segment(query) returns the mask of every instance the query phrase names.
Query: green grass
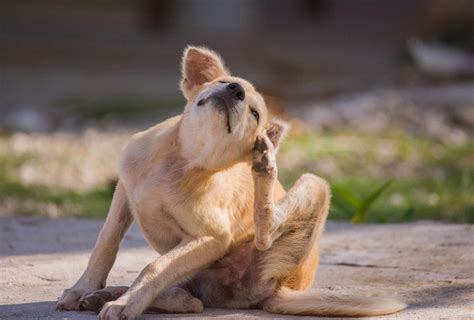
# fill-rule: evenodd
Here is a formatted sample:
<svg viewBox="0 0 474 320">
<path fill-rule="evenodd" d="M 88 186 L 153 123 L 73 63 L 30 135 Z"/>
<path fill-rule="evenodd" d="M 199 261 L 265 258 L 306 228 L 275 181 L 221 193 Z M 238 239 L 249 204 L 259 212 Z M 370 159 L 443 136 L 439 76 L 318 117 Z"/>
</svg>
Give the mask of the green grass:
<svg viewBox="0 0 474 320">
<path fill-rule="evenodd" d="M 428 139 L 404 135 L 398 132 L 391 132 L 380 137 L 340 132 L 321 135 L 308 135 L 289 139 L 280 152 L 283 159 L 296 150 L 299 154 L 295 165 L 280 166 L 280 177 L 285 187 L 289 188 L 303 172 L 313 172 L 326 178 L 334 188 L 330 219 L 339 220 L 352 220 L 355 211 L 341 195 L 338 189 L 348 190 L 360 199 L 366 198 L 387 180 L 392 179 L 393 183 L 376 200 L 366 213 L 364 221 L 384 223 L 421 220 L 426 219 L 474 223 L 474 144 L 471 140 L 459 145 L 447 145 Z M 385 144 L 390 146 L 390 156 L 381 157 L 378 151 Z M 332 170 L 324 170 L 324 166 L 317 166 L 321 163 L 331 163 Z"/>
<path fill-rule="evenodd" d="M 342 212 L 343 213 L 352 212 L 351 223 L 363 223 L 367 221 L 367 213 L 373 205 L 383 194 L 390 186 L 394 180 L 388 180 L 364 197 L 357 196 L 351 189 L 333 185 L 332 190 L 333 196 L 336 201 L 333 201 L 333 210 Z"/>
<path fill-rule="evenodd" d="M 400 179 L 394 181 L 388 190 L 380 196 L 367 213 L 365 221 L 382 223 L 389 222 L 397 222 L 421 220 L 437 220 L 474 223 L 474 207 L 472 196 L 474 191 L 472 186 L 467 189 L 461 190 L 461 182 L 451 178 L 449 183 L 435 179 Z M 377 186 L 385 181 L 378 178 L 348 177 L 349 178 L 331 180 L 332 185 L 350 189 L 362 196 L 366 196 Z M 331 219 L 338 220 L 348 220 L 352 218 L 351 211 L 339 203 L 343 201 L 336 193 L 333 197 L 333 204 L 331 214 Z"/>
<path fill-rule="evenodd" d="M 28 186 L 23 184 L 13 175 L 9 173 L 26 161 L 30 160 L 32 156 L 26 155 L 18 156 L 0 157 L 0 205 L 3 203 L 12 203 L 15 214 L 22 215 L 47 215 L 46 208 L 52 205 L 61 216 L 77 216 L 89 218 L 100 218 L 105 217 L 113 194 L 113 186 L 107 186 L 99 187 L 83 192 L 77 192 L 58 188 L 42 186 Z"/>
</svg>

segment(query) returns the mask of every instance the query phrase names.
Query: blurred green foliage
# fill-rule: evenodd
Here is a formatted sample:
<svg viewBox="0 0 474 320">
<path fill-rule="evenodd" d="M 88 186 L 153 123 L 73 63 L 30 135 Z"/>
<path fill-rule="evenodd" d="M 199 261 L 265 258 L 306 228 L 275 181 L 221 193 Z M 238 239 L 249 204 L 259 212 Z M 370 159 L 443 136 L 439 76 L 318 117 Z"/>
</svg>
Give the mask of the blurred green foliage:
<svg viewBox="0 0 474 320">
<path fill-rule="evenodd" d="M 284 143 L 278 156 L 279 178 L 287 189 L 292 186 L 298 177 L 305 172 L 311 172 L 326 178 L 332 186 L 333 194 L 330 219 L 358 222 L 376 222 L 381 223 L 411 221 L 426 219 L 474 223 L 474 144 L 471 139 L 459 144 L 447 144 L 427 138 L 410 136 L 399 132 L 388 132 L 379 136 L 360 133 L 338 131 L 321 134 L 309 134 L 297 137 L 289 137 Z M 84 191 L 74 191 L 54 185 L 54 181 L 48 185 L 25 184 L 21 179 L 20 169 L 26 163 L 35 161 L 36 154 L 6 152 L 0 155 L 0 210 L 13 214 L 58 216 L 105 217 L 113 194 L 113 183 L 105 183 L 97 185 Z"/>
<path fill-rule="evenodd" d="M 333 211 L 349 212 L 353 211 L 351 221 L 353 223 L 364 223 L 366 220 L 368 211 L 372 205 L 383 193 L 390 185 L 394 180 L 389 180 L 383 184 L 364 198 L 360 198 L 356 195 L 349 189 L 345 189 L 339 186 L 333 186 L 332 189 L 333 194 L 332 201 L 332 207 L 331 207 Z"/>
<path fill-rule="evenodd" d="M 0 157 L 0 206 L 4 207 L 8 210 L 13 210 L 15 214 L 24 215 L 51 215 L 51 212 L 44 211 L 53 211 L 61 216 L 77 216 L 89 218 L 105 217 L 108 210 L 113 193 L 113 186 L 104 186 L 83 192 L 79 192 L 45 186 L 25 185 L 16 177 L 9 173 L 34 156 L 30 155 L 24 155 L 16 157 Z"/>
<path fill-rule="evenodd" d="M 330 219 L 337 220 L 351 220 L 364 201 L 373 200 L 374 192 L 378 201 L 373 201 L 370 206 L 364 206 L 363 221 L 380 223 L 424 220 L 424 219 L 474 223 L 474 142 L 470 139 L 461 144 L 447 144 L 427 138 L 410 136 L 396 131 L 377 136 L 363 133 L 345 132 L 340 131 L 316 135 L 305 135 L 298 137 L 290 137 L 282 146 L 279 165 L 280 179 L 286 188 L 290 187 L 303 172 L 312 172 L 326 178 L 332 186 L 333 195 Z M 389 145 L 390 152 L 380 150 Z M 383 193 L 376 187 L 384 185 Z M 392 180 L 388 189 L 384 184 Z M 288 158 L 297 160 L 287 162 Z M 359 221 L 360 214 L 355 220 Z"/>
</svg>

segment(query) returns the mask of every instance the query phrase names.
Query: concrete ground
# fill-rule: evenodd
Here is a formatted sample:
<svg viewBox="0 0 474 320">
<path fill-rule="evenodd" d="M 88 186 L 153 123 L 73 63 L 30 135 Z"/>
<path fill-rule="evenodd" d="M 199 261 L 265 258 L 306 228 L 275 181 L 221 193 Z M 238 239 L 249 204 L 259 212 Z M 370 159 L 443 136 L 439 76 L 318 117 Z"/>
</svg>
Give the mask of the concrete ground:
<svg viewBox="0 0 474 320">
<path fill-rule="evenodd" d="M 322 241 L 322 260 L 314 289 L 334 293 L 395 296 L 409 304 L 408 308 L 400 313 L 380 318 L 389 319 L 474 319 L 474 226 L 470 225 L 424 222 L 420 223 L 375 225 L 352 225 L 344 223 L 329 223 Z M 103 221 L 66 219 L 58 220 L 39 218 L 0 218 L 0 319 L 21 318 L 50 319 L 95 319 L 95 313 L 59 312 L 54 309 L 55 301 L 64 288 L 71 286 L 85 268 L 90 251 Z M 128 285 L 145 265 L 157 256 L 144 242 L 138 230 L 134 226 L 124 241 L 116 264 L 111 274 L 109 284 L 116 285 Z M 143 319 L 158 318 L 244 318 L 251 319 L 280 317 L 262 311 L 228 310 L 212 309 L 200 314 L 176 315 L 144 315 Z"/>
</svg>

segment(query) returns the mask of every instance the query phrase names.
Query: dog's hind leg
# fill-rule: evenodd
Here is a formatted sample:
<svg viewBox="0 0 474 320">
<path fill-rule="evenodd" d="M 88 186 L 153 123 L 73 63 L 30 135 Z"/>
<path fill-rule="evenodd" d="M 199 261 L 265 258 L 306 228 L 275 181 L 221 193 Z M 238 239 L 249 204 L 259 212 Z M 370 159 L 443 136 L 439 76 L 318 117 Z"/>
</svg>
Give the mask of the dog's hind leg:
<svg viewBox="0 0 474 320">
<path fill-rule="evenodd" d="M 312 174 L 303 174 L 284 197 L 277 202 L 273 201 L 274 187 L 277 182 L 277 169 L 275 159 L 275 142 L 266 136 L 258 138 L 254 151 L 253 174 L 255 189 L 254 218 L 256 226 L 255 244 L 258 250 L 268 250 L 265 260 L 264 281 L 273 278 L 278 279 L 285 286 L 295 289 L 304 289 L 310 286 L 312 282 L 319 263 L 319 256 L 318 243 L 328 215 L 330 199 L 330 189 L 326 181 Z M 278 242 L 278 251 L 272 247 L 273 242 Z"/>
<path fill-rule="evenodd" d="M 178 287 L 173 287 L 163 291 L 151 302 L 146 311 L 148 313 L 201 313 L 203 309 L 203 305 L 201 301 L 193 296 L 185 289 Z M 129 287 L 123 286 L 113 287 L 113 286 L 92 292 L 81 299 L 80 310 L 99 312 L 105 303 L 116 300 L 126 292 Z"/>
<path fill-rule="evenodd" d="M 270 233 L 262 235 L 271 238 L 271 246 L 266 250 L 256 250 L 253 242 L 244 243 L 234 249 L 213 265 L 197 274 L 192 280 L 187 283 L 187 288 L 203 301 L 206 307 L 233 308 L 244 309 L 258 307 L 266 308 L 265 301 L 272 298 L 283 287 L 299 290 L 304 290 L 312 284 L 318 264 L 319 253 L 317 244 L 327 216 L 329 203 L 329 190 L 327 184 L 321 179 L 312 175 L 303 175 L 285 197 L 276 203 L 267 203 L 274 211 L 258 211 L 260 205 L 263 199 L 272 199 L 269 195 L 268 180 L 255 181 L 257 190 L 256 195 L 256 210 L 254 215 L 265 214 L 255 219 L 257 223 L 265 219 L 269 220 L 272 227 L 267 229 Z M 255 179 L 265 178 L 261 176 Z M 275 215 L 275 211 L 280 215 Z"/>
<path fill-rule="evenodd" d="M 341 296 L 327 295 L 316 292 L 304 292 L 300 291 L 308 288 L 313 281 L 319 262 L 319 255 L 318 244 L 329 211 L 330 193 L 328 184 L 322 179 L 310 174 L 303 175 L 282 199 L 275 203 L 273 199 L 273 188 L 276 178 L 276 167 L 274 159 L 275 155 L 272 142 L 266 137 L 257 142 L 254 152 L 255 215 L 256 229 L 256 245 L 262 255 L 258 261 L 261 268 L 260 281 L 264 283 L 273 279 L 277 280 L 278 285 L 274 294 L 259 304 L 267 312 L 294 315 L 330 316 L 373 316 L 393 313 L 405 308 L 405 304 L 395 299 L 353 296 Z"/>
<path fill-rule="evenodd" d="M 151 303 L 146 310 L 146 313 L 154 313 L 158 312 L 163 313 L 199 313 L 203 311 L 203 304 L 200 299 L 193 296 L 190 292 L 183 288 L 179 287 L 172 287 L 160 293 Z"/>
</svg>

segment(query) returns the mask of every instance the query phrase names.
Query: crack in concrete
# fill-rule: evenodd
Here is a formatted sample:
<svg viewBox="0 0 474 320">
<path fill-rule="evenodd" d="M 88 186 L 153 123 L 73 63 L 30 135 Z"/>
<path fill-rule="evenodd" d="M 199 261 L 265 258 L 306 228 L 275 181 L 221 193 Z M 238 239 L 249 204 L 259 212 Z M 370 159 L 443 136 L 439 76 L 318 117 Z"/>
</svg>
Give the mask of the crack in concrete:
<svg viewBox="0 0 474 320">
<path fill-rule="evenodd" d="M 418 271 L 447 276 L 459 279 L 458 276 L 457 276 L 447 273 L 435 271 L 421 268 L 404 268 L 397 266 L 387 266 L 372 264 L 362 264 L 347 262 L 337 262 L 333 263 L 329 262 L 321 262 L 321 265 L 329 265 L 344 266 L 348 267 L 367 268 L 393 269 L 398 269 L 406 271 Z"/>
</svg>

